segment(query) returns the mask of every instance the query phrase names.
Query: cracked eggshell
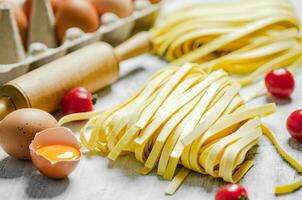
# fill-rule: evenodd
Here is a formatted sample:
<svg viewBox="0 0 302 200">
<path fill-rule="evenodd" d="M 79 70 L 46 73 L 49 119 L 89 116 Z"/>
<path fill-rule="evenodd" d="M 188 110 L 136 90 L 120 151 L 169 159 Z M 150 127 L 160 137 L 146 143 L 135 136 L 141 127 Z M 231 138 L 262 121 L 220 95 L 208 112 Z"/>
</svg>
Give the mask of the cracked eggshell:
<svg viewBox="0 0 302 200">
<path fill-rule="evenodd" d="M 79 162 L 81 157 L 80 147 L 79 143 L 74 135 L 70 129 L 63 127 L 58 127 L 47 129 L 36 134 L 35 138 L 30 145 L 30 152 L 33 163 L 41 173 L 51 178 L 57 179 L 61 179 L 66 177 L 75 169 Z M 80 157 L 78 159 L 66 161 L 58 161 L 54 162 L 37 153 L 36 150 L 41 147 L 51 145 L 55 145 L 57 144 L 64 145 L 73 147 L 77 149 L 80 153 Z"/>
<path fill-rule="evenodd" d="M 0 140 L 2 148 L 11 156 L 18 159 L 30 159 L 30 155 L 29 146 L 31 142 L 34 138 L 37 133 L 48 128 L 57 127 L 58 125 L 57 120 L 53 116 L 46 112 L 38 109 L 26 108 L 24 109 L 20 109 L 13 112 L 8 115 L 1 121 L 0 128 L 0 136 L 1 140 Z"/>
</svg>

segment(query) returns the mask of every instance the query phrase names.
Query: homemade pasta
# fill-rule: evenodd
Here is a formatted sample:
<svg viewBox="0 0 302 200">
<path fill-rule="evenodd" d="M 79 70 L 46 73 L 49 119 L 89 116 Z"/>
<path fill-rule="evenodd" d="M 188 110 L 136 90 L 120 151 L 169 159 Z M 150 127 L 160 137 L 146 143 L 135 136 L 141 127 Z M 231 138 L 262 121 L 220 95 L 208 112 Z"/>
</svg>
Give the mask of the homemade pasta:
<svg viewBox="0 0 302 200">
<path fill-rule="evenodd" d="M 269 0 L 263 1 L 245 0 L 223 3 L 221 2 L 217 3 L 199 4 L 177 10 L 167 14 L 159 20 L 159 25 L 152 30 L 151 33 L 153 40 L 153 49 L 156 54 L 170 61 L 170 66 L 178 66 L 188 62 L 199 63 L 201 69 L 210 72 L 218 69 L 222 69 L 233 75 L 236 80 L 243 86 L 250 84 L 272 69 L 282 67 L 287 67 L 293 69 L 302 66 L 302 46 L 299 34 L 299 21 L 290 3 L 286 0 Z"/>
<path fill-rule="evenodd" d="M 157 173 L 165 179 L 172 181 L 167 190 L 166 194 L 173 194 L 177 189 L 191 170 L 203 174 L 208 174 L 214 177 L 221 178 L 227 182 L 236 183 L 242 178 L 253 165 L 253 160 L 246 157 L 248 151 L 256 145 L 259 139 L 263 134 L 267 135 L 276 147 L 278 151 L 293 167 L 302 173 L 302 166 L 282 149 L 271 131 L 261 123 L 261 117 L 274 113 L 276 109 L 275 104 L 268 104 L 252 108 L 247 107 L 239 94 L 240 84 L 230 78 L 224 70 L 218 70 L 208 74 L 199 68 L 197 64 L 188 63 L 180 67 L 167 67 L 155 73 L 145 85 L 131 98 L 125 102 L 113 108 L 100 112 L 69 115 L 60 120 L 60 124 L 81 119 L 90 118 L 88 122 L 81 131 L 80 138 L 82 145 L 90 151 L 101 155 L 105 155 L 111 160 L 115 160 L 121 155 L 133 153 L 137 160 L 143 164 L 140 174 L 148 174 L 152 169 L 157 169 Z M 300 187 L 295 185 L 276 187 L 276 193 L 286 192 L 290 189 Z"/>
</svg>

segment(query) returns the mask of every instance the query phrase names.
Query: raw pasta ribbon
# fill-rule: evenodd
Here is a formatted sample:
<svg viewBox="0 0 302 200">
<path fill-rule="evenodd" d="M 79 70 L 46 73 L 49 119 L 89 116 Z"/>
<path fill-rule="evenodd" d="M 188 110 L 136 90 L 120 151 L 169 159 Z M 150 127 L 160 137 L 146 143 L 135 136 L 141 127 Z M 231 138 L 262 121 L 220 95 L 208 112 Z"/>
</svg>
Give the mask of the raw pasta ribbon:
<svg viewBox="0 0 302 200">
<path fill-rule="evenodd" d="M 158 55 L 165 58 L 171 62 L 170 66 L 181 65 L 188 62 L 200 63 L 200 67 L 206 71 L 210 72 L 218 69 L 222 69 L 228 72 L 235 77 L 242 86 L 247 85 L 253 82 L 269 71 L 275 68 L 284 67 L 294 69 L 302 65 L 302 46 L 299 34 L 300 27 L 298 18 L 295 13 L 293 8 L 287 0 L 267 0 L 263 1 L 251 0 L 237 0 L 224 3 L 215 3 L 199 4 L 183 8 L 169 13 L 161 18 L 158 25 L 151 31 L 154 45 L 154 52 Z"/>
<path fill-rule="evenodd" d="M 248 151 L 256 145 L 260 137 L 265 133 L 276 146 L 281 155 L 295 168 L 301 172 L 302 166 L 284 151 L 268 128 L 263 125 L 260 118 L 274 113 L 276 109 L 275 104 L 267 104 L 252 108 L 247 107 L 244 101 L 239 94 L 240 84 L 230 78 L 225 71 L 219 70 L 209 73 L 204 72 L 197 64 L 188 63 L 181 66 L 167 67 L 154 74 L 150 79 L 133 97 L 116 107 L 99 112 L 69 115 L 60 120 L 60 124 L 89 117 L 88 122 L 81 131 L 80 137 L 82 145 L 90 151 L 106 156 L 111 160 L 115 160 L 121 155 L 133 153 L 137 160 L 143 164 L 141 174 L 147 174 L 156 168 L 158 174 L 164 178 L 172 181 L 167 190 L 166 194 L 173 194 L 177 189 L 191 170 L 203 174 L 208 174 L 214 177 L 221 178 L 228 182 L 237 183 L 253 165 L 253 160 L 246 157 Z M 277 193 L 286 192 L 288 188 L 281 187 L 276 189 Z"/>
</svg>

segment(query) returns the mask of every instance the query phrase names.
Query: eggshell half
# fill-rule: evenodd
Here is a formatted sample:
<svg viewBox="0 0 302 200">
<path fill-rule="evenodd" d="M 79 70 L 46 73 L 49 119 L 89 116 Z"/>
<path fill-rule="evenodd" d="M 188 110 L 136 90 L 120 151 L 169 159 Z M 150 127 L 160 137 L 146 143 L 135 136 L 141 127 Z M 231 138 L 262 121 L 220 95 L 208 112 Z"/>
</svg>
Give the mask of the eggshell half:
<svg viewBox="0 0 302 200">
<path fill-rule="evenodd" d="M 81 157 L 81 153 L 79 158 L 75 160 L 67 161 L 58 161 L 54 162 L 44 157 L 36 152 L 37 149 L 43 146 L 53 145 L 57 144 L 70 146 L 76 148 L 80 153 L 80 148 L 79 143 L 74 135 L 70 129 L 63 127 L 58 127 L 54 128 L 50 128 L 40 132 L 36 134 L 36 135 L 29 147 L 32 161 L 33 163 L 41 173 L 51 178 L 57 179 L 61 179 L 66 177 L 75 169 L 79 162 Z"/>
</svg>

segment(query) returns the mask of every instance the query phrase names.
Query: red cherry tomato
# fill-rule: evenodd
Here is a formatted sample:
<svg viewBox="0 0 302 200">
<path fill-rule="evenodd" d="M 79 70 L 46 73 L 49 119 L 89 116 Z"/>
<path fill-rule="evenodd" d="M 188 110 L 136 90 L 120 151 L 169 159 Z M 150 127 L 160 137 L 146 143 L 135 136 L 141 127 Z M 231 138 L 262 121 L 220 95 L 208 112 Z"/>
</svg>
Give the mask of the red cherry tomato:
<svg viewBox="0 0 302 200">
<path fill-rule="evenodd" d="M 93 110 L 94 97 L 93 96 L 88 90 L 82 87 L 78 87 L 71 90 L 64 96 L 61 106 L 62 107 L 62 111 L 65 115 L 75 113 L 84 112 L 88 112 Z"/>
<path fill-rule="evenodd" d="M 219 189 L 220 190 L 216 193 L 215 200 L 248 200 L 248 195 L 246 190 L 243 186 L 236 184 L 228 184 Z"/>
<path fill-rule="evenodd" d="M 302 110 L 297 110 L 292 113 L 291 113 L 287 119 L 287 129 L 291 135 L 292 137 L 301 142 L 302 142 Z"/>
<path fill-rule="evenodd" d="M 281 99 L 289 98 L 292 93 L 294 89 L 295 83 L 294 79 L 292 75 L 288 70 L 284 68 L 279 68 L 281 69 L 277 69 L 273 70 L 266 75 L 265 80 L 265 84 L 269 93 L 273 96 Z"/>
</svg>

